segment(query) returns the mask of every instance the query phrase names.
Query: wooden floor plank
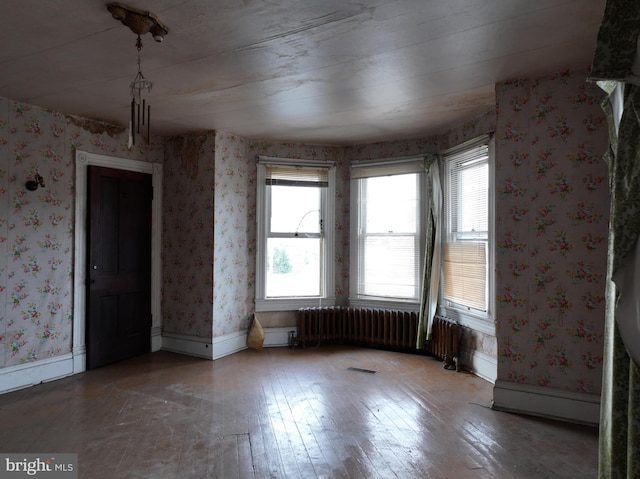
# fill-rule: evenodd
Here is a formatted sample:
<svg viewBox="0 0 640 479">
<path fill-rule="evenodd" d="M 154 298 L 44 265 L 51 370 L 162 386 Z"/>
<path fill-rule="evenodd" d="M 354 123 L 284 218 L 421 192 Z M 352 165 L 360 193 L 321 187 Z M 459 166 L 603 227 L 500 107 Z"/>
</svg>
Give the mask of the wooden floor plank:
<svg viewBox="0 0 640 479">
<path fill-rule="evenodd" d="M 79 454 L 79 477 L 97 479 L 120 477 L 167 479 L 238 478 L 278 478 L 385 479 L 391 478 L 478 479 L 570 479 L 596 476 L 598 432 L 593 428 L 490 410 L 492 385 L 470 374 L 444 370 L 438 362 L 423 356 L 349 347 L 326 347 L 308 350 L 281 348 L 244 351 L 212 362 L 161 351 L 53 382 L 0 396 L 0 450 L 7 452 L 71 452 Z M 348 368 L 370 369 L 373 375 Z"/>
</svg>

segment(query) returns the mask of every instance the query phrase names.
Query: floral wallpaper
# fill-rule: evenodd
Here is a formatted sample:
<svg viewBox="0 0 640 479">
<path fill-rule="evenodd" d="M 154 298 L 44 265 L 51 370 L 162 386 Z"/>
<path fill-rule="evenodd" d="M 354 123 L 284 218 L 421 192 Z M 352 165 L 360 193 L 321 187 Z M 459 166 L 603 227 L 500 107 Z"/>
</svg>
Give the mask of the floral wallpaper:
<svg viewBox="0 0 640 479">
<path fill-rule="evenodd" d="M 429 153 L 437 153 L 494 130 L 496 118 L 495 111 L 491 111 L 460 126 L 437 135 L 427 136 L 420 138 L 397 140 L 347 146 L 345 150 L 345 161 L 377 159 L 419 155 Z"/>
<path fill-rule="evenodd" d="M 0 368 L 53 357 L 70 352 L 72 343 L 73 291 L 73 263 L 75 150 L 80 149 L 91 152 L 142 160 L 158 161 L 156 145 L 146 153 L 141 147 L 129 152 L 126 147 L 126 133 L 113 127 L 55 112 L 0 97 Z M 36 171 L 43 176 L 45 186 L 29 192 L 25 186 L 27 180 L 32 179 Z"/>
<path fill-rule="evenodd" d="M 247 329 L 249 320 L 254 310 L 255 287 L 256 221 L 255 211 L 256 197 L 256 170 L 255 161 L 249 160 L 247 153 L 247 142 L 239 136 L 218 131 L 215 134 L 214 233 L 214 249 L 213 328 L 213 335 L 217 337 Z"/>
<path fill-rule="evenodd" d="M 534 80 L 517 80 L 497 84 L 496 179 L 496 253 L 497 273 L 498 379 L 571 391 L 599 394 L 601 388 L 609 198 L 608 193 L 607 168 L 602 158 L 607 146 L 606 120 L 599 105 L 603 95 L 595 84 L 586 83 L 587 71 L 560 73 Z"/>
<path fill-rule="evenodd" d="M 223 336 L 245 330 L 254 311 L 255 289 L 256 234 L 256 160 L 259 155 L 293 158 L 320 158 L 335 161 L 342 170 L 342 148 L 286 143 L 276 143 L 246 140 L 234 134 L 218 131 L 194 136 L 182 136 L 168 139 L 165 145 L 163 216 L 163 331 L 208 338 Z M 345 289 L 342 279 L 347 277 L 343 269 L 338 267 L 336 294 L 340 297 Z M 339 179 L 336 207 L 342 212 L 344 193 Z M 339 242 L 343 242 L 342 223 L 337 223 Z M 338 250 L 337 259 L 343 265 L 342 253 Z"/>
<path fill-rule="evenodd" d="M 170 138 L 165 141 L 165 159 L 163 169 L 163 221 L 162 244 L 163 288 L 161 304 L 163 319 L 162 331 L 206 338 L 211 338 L 213 334 L 213 276 L 214 248 L 213 226 L 214 210 L 214 150 L 215 138 L 212 133 L 198 135 L 188 135 Z"/>
</svg>

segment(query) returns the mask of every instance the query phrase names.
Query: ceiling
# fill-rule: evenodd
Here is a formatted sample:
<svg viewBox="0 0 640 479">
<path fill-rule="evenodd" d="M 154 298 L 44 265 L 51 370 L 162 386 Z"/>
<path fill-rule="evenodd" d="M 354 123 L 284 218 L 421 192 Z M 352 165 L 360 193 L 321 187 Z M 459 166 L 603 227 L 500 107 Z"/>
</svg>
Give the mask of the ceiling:
<svg viewBox="0 0 640 479">
<path fill-rule="evenodd" d="M 140 9 L 150 9 L 170 30 L 163 43 L 156 43 L 149 34 L 142 37 L 142 73 L 155 84 L 150 96 L 152 133 L 170 135 L 205 130 L 221 130 L 249 138 L 311 142 L 342 145 L 437 134 L 495 108 L 495 82 L 516 78 L 533 78 L 564 69 L 583 69 L 590 65 L 606 0 L 257 0 L 129 0 L 124 3 Z M 0 0 L 0 96 L 58 111 L 127 126 L 130 109 L 129 84 L 137 74 L 136 34 L 113 18 L 106 7 L 109 2 L 100 0 Z"/>
</svg>

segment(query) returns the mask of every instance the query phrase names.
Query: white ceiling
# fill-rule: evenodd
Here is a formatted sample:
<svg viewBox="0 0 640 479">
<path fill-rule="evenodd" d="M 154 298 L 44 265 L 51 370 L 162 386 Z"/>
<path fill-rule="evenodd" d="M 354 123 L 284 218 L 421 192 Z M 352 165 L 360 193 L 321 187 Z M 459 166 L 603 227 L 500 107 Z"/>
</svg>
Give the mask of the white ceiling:
<svg viewBox="0 0 640 479">
<path fill-rule="evenodd" d="M 350 144 L 439 133 L 494 108 L 496 82 L 507 79 L 532 78 L 567 68 L 580 69 L 590 66 L 606 0 L 255 0 L 131 0 L 125 3 L 140 9 L 150 9 L 170 30 L 163 43 L 155 43 L 150 35 L 143 36 L 142 73 L 155 84 L 150 97 L 153 134 L 174 134 L 217 129 L 247 137 L 335 144 Z M 130 100 L 128 86 L 137 72 L 136 35 L 110 15 L 104 0 L 0 0 L 0 96 L 68 113 L 121 125 L 128 124 Z"/>
</svg>

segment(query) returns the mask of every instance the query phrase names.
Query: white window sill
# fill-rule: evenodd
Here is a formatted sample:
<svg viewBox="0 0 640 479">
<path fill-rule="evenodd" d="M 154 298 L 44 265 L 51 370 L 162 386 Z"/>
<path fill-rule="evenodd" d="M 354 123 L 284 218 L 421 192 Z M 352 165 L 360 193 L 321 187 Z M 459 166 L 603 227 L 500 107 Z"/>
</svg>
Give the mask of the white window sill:
<svg viewBox="0 0 640 479">
<path fill-rule="evenodd" d="M 335 298 L 278 298 L 276 299 L 256 299 L 255 308 L 255 312 L 286 311 L 294 311 L 301 308 L 335 306 Z"/>
<path fill-rule="evenodd" d="M 391 310 L 395 310 L 413 312 L 419 312 L 419 304 L 415 302 L 386 300 L 373 298 L 363 299 L 353 299 L 349 298 L 349 307 L 372 308 Z"/>
<path fill-rule="evenodd" d="M 455 308 L 439 306 L 438 309 L 438 314 L 457 321 L 460 325 L 491 336 L 496 336 L 496 328 L 494 320 L 487 315 L 474 314 L 470 312 L 460 310 Z"/>
</svg>

